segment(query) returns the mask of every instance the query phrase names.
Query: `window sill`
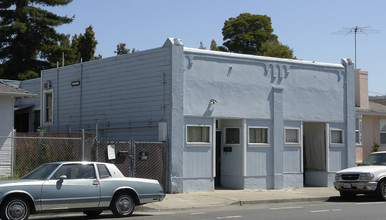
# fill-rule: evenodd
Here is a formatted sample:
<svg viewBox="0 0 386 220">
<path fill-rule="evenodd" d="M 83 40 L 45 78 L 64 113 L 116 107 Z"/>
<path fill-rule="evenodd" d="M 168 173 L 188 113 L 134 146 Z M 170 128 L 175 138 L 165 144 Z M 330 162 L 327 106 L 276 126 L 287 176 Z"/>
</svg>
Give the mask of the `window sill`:
<svg viewBox="0 0 386 220">
<path fill-rule="evenodd" d="M 189 147 L 211 147 L 212 145 L 211 143 L 201 142 L 190 142 L 186 143 L 186 146 Z"/>
<path fill-rule="evenodd" d="M 265 148 L 270 147 L 272 146 L 268 143 L 260 143 L 262 144 L 256 143 L 248 143 L 248 147 L 255 148 L 260 148 L 258 147 Z"/>
</svg>

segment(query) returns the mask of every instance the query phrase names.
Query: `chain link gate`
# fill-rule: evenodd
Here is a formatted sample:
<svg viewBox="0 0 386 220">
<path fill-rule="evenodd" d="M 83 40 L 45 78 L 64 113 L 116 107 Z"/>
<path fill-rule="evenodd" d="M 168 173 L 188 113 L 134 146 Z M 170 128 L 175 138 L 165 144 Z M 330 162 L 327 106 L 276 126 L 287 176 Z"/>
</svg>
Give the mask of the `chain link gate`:
<svg viewBox="0 0 386 220">
<path fill-rule="evenodd" d="M 129 177 L 146 178 L 158 180 L 164 191 L 167 192 L 168 190 L 168 144 L 165 142 L 140 142 L 132 139 L 128 142 L 98 142 L 97 152 L 98 156 L 97 157 L 99 162 L 105 162 L 114 163 L 121 171 L 125 176 Z M 115 159 L 109 160 L 108 151 L 109 144 L 114 150 Z"/>
</svg>

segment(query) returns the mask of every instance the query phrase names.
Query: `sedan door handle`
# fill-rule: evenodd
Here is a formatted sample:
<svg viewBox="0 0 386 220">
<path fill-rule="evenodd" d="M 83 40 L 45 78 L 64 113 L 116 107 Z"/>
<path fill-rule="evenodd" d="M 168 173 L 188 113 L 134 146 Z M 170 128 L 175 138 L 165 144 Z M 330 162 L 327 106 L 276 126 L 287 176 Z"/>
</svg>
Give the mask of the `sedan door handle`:
<svg viewBox="0 0 386 220">
<path fill-rule="evenodd" d="M 98 180 L 94 180 L 93 183 L 93 185 L 99 185 L 99 181 Z"/>
</svg>

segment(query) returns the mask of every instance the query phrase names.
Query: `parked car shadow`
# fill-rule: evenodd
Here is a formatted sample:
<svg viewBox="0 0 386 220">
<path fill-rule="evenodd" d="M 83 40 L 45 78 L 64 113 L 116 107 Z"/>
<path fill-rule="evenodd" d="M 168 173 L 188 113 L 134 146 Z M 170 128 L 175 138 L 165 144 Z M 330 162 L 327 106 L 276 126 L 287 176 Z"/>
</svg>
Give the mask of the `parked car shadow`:
<svg viewBox="0 0 386 220">
<path fill-rule="evenodd" d="M 38 220 L 75 220 L 94 219 L 102 219 L 100 220 L 107 219 L 116 219 L 116 218 L 112 213 L 106 212 L 108 213 L 103 213 L 99 216 L 95 218 L 92 218 L 88 217 L 82 213 L 66 213 L 68 214 L 63 213 L 59 214 L 55 214 L 49 213 L 45 214 L 31 215 L 29 219 Z M 148 214 L 137 214 L 133 213 L 133 214 L 134 215 L 130 216 L 130 219 L 137 217 L 141 217 L 152 216 L 154 215 Z"/>
<path fill-rule="evenodd" d="M 326 201 L 329 202 L 337 202 L 335 203 L 344 202 L 351 202 L 355 203 L 368 202 L 386 202 L 384 201 L 380 201 L 376 196 L 372 195 L 358 195 L 350 199 L 344 199 L 339 196 L 335 196 L 331 197 Z"/>
</svg>

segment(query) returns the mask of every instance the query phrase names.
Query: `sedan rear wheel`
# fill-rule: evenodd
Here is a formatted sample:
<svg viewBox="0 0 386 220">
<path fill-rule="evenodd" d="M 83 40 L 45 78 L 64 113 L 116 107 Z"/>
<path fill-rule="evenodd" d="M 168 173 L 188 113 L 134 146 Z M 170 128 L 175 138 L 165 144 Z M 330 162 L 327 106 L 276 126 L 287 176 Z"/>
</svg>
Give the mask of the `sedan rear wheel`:
<svg viewBox="0 0 386 220">
<path fill-rule="evenodd" d="M 19 198 L 13 197 L 15 198 L 10 198 L 6 199 L 2 205 L 1 210 L 0 208 L 1 219 L 6 220 L 27 220 L 29 216 L 30 212 L 30 208 L 28 202 L 23 198 Z"/>
<path fill-rule="evenodd" d="M 133 213 L 135 206 L 134 200 L 133 199 L 130 195 L 125 193 L 122 193 L 114 197 L 111 207 L 111 209 L 114 215 L 118 217 L 124 217 L 131 216 L 132 212 Z"/>
</svg>

